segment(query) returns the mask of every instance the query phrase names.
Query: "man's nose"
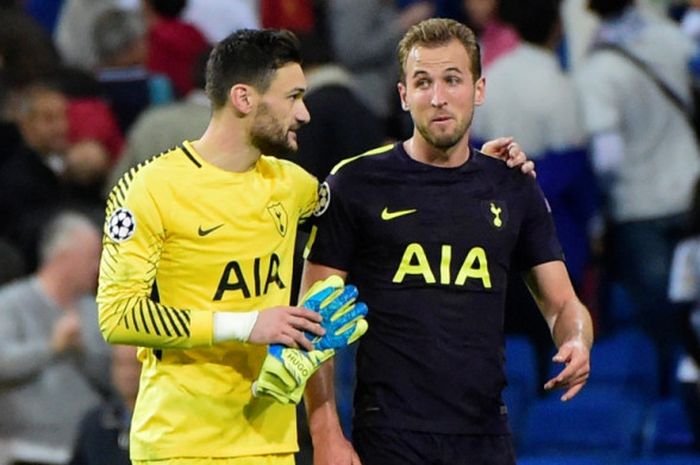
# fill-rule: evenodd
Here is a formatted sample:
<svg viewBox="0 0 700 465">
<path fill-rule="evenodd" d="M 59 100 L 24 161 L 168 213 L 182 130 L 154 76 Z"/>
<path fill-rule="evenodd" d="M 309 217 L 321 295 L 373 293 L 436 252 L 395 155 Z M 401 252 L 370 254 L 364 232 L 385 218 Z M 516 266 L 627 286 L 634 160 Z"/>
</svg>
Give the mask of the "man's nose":
<svg viewBox="0 0 700 465">
<path fill-rule="evenodd" d="M 299 101 L 299 108 L 295 116 L 296 120 L 301 124 L 307 124 L 310 120 L 311 117 L 309 112 L 306 106 L 303 101 Z"/>
<path fill-rule="evenodd" d="M 446 104 L 446 99 L 445 99 L 443 86 L 439 83 L 434 83 L 431 101 L 431 106 L 440 108 Z"/>
</svg>

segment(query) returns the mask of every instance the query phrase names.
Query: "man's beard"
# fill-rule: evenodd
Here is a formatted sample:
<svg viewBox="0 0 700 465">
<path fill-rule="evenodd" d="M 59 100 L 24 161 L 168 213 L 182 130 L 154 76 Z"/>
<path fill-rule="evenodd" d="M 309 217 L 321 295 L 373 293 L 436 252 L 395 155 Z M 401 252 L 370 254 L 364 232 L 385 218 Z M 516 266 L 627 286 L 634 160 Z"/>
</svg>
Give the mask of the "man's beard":
<svg viewBox="0 0 700 465">
<path fill-rule="evenodd" d="M 463 124 L 457 127 L 454 132 L 442 134 L 436 133 L 435 134 L 430 132 L 428 125 L 416 125 L 417 130 L 427 142 L 432 146 L 438 149 L 446 150 L 456 145 L 464 136 L 471 124 L 473 117 L 473 112 L 468 117 Z"/>
<path fill-rule="evenodd" d="M 287 156 L 296 152 L 297 147 L 291 144 L 288 138 L 288 130 L 286 129 L 270 115 L 269 108 L 266 104 L 261 104 L 258 115 L 256 116 L 251 129 L 251 141 L 252 145 L 259 149 L 263 154 L 275 156 Z"/>
</svg>

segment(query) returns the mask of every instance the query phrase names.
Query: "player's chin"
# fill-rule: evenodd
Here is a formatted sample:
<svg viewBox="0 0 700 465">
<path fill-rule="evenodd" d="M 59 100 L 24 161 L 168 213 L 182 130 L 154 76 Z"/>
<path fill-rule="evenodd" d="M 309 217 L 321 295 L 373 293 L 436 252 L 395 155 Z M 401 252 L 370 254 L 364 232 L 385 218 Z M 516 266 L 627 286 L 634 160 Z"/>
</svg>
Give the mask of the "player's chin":
<svg viewBox="0 0 700 465">
<path fill-rule="evenodd" d="M 298 145 L 297 136 L 295 132 L 291 131 L 288 132 L 287 143 L 287 147 L 289 151 L 296 152 L 298 149 Z"/>
</svg>

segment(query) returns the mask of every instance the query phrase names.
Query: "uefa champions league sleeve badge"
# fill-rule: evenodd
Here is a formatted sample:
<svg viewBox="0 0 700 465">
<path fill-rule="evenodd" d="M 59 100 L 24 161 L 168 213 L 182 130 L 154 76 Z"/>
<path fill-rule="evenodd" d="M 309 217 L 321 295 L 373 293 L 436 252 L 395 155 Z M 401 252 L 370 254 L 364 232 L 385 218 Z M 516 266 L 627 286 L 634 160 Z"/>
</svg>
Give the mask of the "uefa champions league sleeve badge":
<svg viewBox="0 0 700 465">
<path fill-rule="evenodd" d="M 132 237 L 135 231 L 136 225 L 135 217 L 131 211 L 125 208 L 119 208 L 113 212 L 107 224 L 107 235 L 114 241 L 120 243 L 126 241 Z"/>
</svg>

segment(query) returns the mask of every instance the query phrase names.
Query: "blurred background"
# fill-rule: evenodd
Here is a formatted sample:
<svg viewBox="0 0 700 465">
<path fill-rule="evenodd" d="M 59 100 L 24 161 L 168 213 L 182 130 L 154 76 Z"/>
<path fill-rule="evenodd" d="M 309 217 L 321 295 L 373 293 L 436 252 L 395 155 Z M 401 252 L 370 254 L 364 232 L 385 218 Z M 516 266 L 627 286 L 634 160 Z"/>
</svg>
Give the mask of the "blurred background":
<svg viewBox="0 0 700 465">
<path fill-rule="evenodd" d="M 470 25 L 480 38 L 487 102 L 476 110 L 470 136 L 476 147 L 492 137 L 513 136 L 537 165 L 538 180 L 550 203 L 572 280 L 594 318 L 597 341 L 592 353 L 592 376 L 581 394 L 565 404 L 541 387 L 554 372 L 552 343 L 545 324 L 519 276 L 513 276 L 508 293 L 504 359 L 509 383 L 504 393 L 520 464 L 579 464 L 700 465 L 700 160 L 695 109 L 700 90 L 700 0 L 0 0 L 0 402 L 0 464 L 128 464 L 128 428 L 140 369 L 130 348 L 105 346 L 97 330 L 94 294 L 99 254 L 99 232 L 107 193 L 123 173 L 154 155 L 202 134 L 210 115 L 203 89 L 206 58 L 212 45 L 238 28 L 286 28 L 297 32 L 302 43 L 311 123 L 299 132 L 300 151 L 292 159 L 322 180 L 338 161 L 384 143 L 410 137 L 411 121 L 398 102 L 396 44 L 410 26 L 429 17 L 450 17 Z M 346 350 L 336 357 L 338 409 L 348 436 L 352 415 L 354 350 Z M 311 464 L 311 447 L 302 406 L 299 410 L 300 465 Z"/>
</svg>

